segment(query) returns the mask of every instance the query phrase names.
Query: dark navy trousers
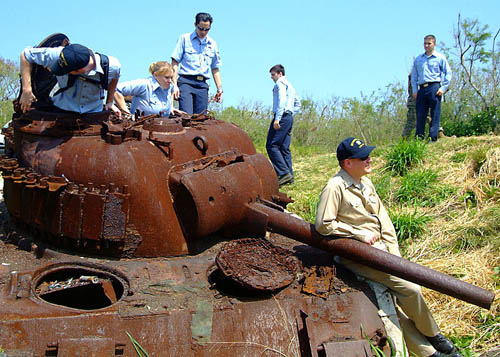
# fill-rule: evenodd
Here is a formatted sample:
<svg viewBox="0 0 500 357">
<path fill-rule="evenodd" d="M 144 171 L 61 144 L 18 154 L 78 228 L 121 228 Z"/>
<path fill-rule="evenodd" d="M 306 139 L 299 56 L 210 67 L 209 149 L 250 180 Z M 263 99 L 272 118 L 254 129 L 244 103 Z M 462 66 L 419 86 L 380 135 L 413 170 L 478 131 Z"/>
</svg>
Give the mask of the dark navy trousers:
<svg viewBox="0 0 500 357">
<path fill-rule="evenodd" d="M 280 121 L 280 130 L 275 130 L 273 125 L 274 119 L 271 122 L 266 142 L 266 149 L 269 157 L 278 176 L 281 177 L 288 173 L 290 173 L 293 177 L 292 161 L 292 157 L 290 149 L 291 139 L 291 134 L 293 123 L 293 115 L 287 111 L 283 115 Z"/>
<path fill-rule="evenodd" d="M 207 81 L 198 81 L 194 79 L 179 76 L 177 84 L 180 92 L 179 103 L 179 110 L 184 111 L 189 114 L 199 114 L 208 109 L 208 91 L 209 87 Z"/>
<path fill-rule="evenodd" d="M 441 96 L 437 96 L 436 94 L 440 87 L 440 83 L 430 83 L 427 87 L 420 86 L 417 94 L 416 105 L 416 131 L 415 135 L 420 138 L 424 138 L 427 113 L 430 110 L 432 120 L 430 124 L 429 135 L 432 141 L 436 141 L 437 139 L 440 126 Z"/>
</svg>

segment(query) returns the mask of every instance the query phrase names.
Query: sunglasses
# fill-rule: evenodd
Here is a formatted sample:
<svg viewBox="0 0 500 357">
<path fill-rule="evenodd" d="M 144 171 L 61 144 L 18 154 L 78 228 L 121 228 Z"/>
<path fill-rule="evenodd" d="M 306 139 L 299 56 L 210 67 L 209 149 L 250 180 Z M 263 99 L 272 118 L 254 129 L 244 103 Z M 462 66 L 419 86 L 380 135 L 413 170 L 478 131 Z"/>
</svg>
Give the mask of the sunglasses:
<svg viewBox="0 0 500 357">
<path fill-rule="evenodd" d="M 365 161 L 369 159 L 371 157 L 369 156 L 365 156 L 367 157 L 357 158 L 358 159 L 361 161 Z M 352 159 L 354 158 L 349 158 Z"/>
<path fill-rule="evenodd" d="M 210 27 L 206 28 L 200 27 L 201 26 L 196 26 L 198 30 L 203 32 L 207 32 L 211 29 Z"/>
</svg>

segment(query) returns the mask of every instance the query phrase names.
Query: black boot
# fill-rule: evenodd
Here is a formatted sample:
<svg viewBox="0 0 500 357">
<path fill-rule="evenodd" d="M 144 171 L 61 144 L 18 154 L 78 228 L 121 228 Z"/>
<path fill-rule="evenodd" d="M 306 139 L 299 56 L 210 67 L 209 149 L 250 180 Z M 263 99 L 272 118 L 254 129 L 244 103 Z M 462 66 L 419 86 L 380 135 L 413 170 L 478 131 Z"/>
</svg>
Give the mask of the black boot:
<svg viewBox="0 0 500 357">
<path fill-rule="evenodd" d="M 453 343 L 440 333 L 433 337 L 425 337 L 437 351 L 438 354 L 433 354 L 432 357 L 442 356 L 457 357 L 463 357 L 457 350 Z"/>
</svg>

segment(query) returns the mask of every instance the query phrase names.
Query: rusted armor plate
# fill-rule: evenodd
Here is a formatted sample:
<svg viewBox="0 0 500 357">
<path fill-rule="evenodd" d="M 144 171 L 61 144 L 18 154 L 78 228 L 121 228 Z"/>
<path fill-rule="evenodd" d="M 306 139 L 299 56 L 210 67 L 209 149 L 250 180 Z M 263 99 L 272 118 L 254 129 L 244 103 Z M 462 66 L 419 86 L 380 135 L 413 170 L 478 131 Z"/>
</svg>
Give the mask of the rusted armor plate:
<svg viewBox="0 0 500 357">
<path fill-rule="evenodd" d="M 295 278 L 297 269 L 296 262 L 289 251 L 276 246 L 264 239 L 252 238 L 244 238 L 226 243 L 221 249 L 216 258 L 217 265 L 225 275 L 244 287 L 264 291 L 271 291 L 282 288 L 290 284 Z"/>
</svg>

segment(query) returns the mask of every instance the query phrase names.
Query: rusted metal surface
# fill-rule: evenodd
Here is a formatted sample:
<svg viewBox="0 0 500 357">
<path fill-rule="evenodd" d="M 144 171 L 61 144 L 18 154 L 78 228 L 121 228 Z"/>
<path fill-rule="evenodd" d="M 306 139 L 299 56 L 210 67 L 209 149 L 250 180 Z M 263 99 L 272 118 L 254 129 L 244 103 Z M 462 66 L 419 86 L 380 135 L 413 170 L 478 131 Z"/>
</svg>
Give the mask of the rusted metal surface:
<svg viewBox="0 0 500 357">
<path fill-rule="evenodd" d="M 183 210 L 181 201 L 175 208 L 172 195 L 176 187 L 169 188 L 169 177 L 180 174 L 185 182 L 201 173 L 206 179 L 205 189 L 213 188 L 207 200 L 198 204 L 218 208 L 220 217 L 231 203 L 225 197 L 239 194 L 241 184 L 254 187 L 249 197 L 258 196 L 269 200 L 279 192 L 272 167 L 262 155 L 256 154 L 252 143 L 246 134 L 236 126 L 207 117 L 165 119 L 151 118 L 138 125 L 128 121 L 111 120 L 106 113 L 88 114 L 76 117 L 33 111 L 14 120 L 14 158 L 6 157 L 0 162 L 5 182 L 4 196 L 9 212 L 27 224 L 47 233 L 47 241 L 56 247 L 64 241 L 74 242 L 71 249 L 109 256 L 168 256 L 192 253 L 197 243 L 188 241 L 178 221 L 176 210 Z M 204 212 L 205 206 L 200 206 L 197 236 L 202 237 L 214 224 Z M 218 187 L 211 182 L 214 174 L 222 179 Z M 235 181 L 232 173 L 240 173 L 242 184 Z M 36 208 L 22 209 L 31 206 L 34 201 Z M 170 179 L 170 185 L 176 185 L 174 180 Z M 132 230 L 135 234 L 128 239 Z M 236 207 L 229 207 L 232 212 Z"/>
<path fill-rule="evenodd" d="M 346 293 L 332 293 L 325 299 L 300 293 L 302 281 L 294 280 L 290 285 L 273 296 L 266 294 L 254 294 L 233 288 L 227 281 L 214 277 L 215 255 L 212 250 L 195 256 L 162 260 L 131 260 L 88 263 L 83 260 L 58 262 L 28 272 L 12 272 L 0 295 L 0 347 L 9 352 L 25 351 L 27 355 L 77 356 L 136 355 L 126 331 L 151 355 L 172 356 L 178 355 L 189 356 L 275 356 L 277 351 L 288 356 L 299 355 L 301 350 L 309 348 L 315 357 L 318 346 L 338 341 L 365 340 L 360 325 L 369 338 L 375 338 L 378 330 L 383 330 L 371 292 L 344 269 L 336 278 L 338 283 L 350 287 Z M 105 280 L 111 281 L 116 299 L 114 304 L 107 294 L 92 289 L 82 300 L 78 289 L 73 292 L 69 280 L 73 276 L 81 282 L 94 279 L 98 285 Z M 312 263 L 331 265 L 331 261 L 323 252 L 307 250 L 307 254 L 297 254 L 299 272 Z M 68 298 L 48 302 L 40 291 L 45 284 L 57 281 L 62 288 L 68 286 Z M 289 246 L 294 251 L 301 251 L 301 246 Z M 104 297 L 108 300 L 104 306 L 100 306 Z"/>
<path fill-rule="evenodd" d="M 335 273 L 335 266 L 317 266 L 306 273 L 304 279 L 304 283 L 302 289 L 303 292 L 324 298 L 326 298 L 333 288 Z M 342 291 L 345 292 L 346 290 Z"/>
<path fill-rule="evenodd" d="M 244 238 L 225 243 L 221 248 L 216 258 L 217 265 L 224 275 L 246 288 L 253 289 L 260 291 L 273 291 L 284 287 L 290 284 L 296 278 L 297 264 L 291 252 L 276 246 L 264 239 L 248 238 Z"/>
</svg>

